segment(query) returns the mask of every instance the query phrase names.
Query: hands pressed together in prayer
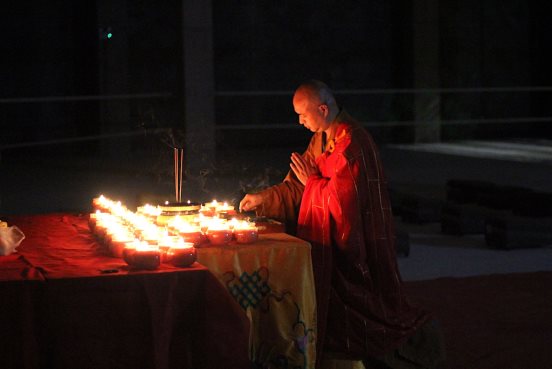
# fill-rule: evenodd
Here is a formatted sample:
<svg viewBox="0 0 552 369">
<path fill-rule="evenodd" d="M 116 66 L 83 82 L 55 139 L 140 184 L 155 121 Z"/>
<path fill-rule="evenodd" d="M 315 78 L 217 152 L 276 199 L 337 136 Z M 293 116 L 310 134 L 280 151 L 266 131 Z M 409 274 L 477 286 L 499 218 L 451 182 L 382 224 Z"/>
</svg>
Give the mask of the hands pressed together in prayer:
<svg viewBox="0 0 552 369">
<path fill-rule="evenodd" d="M 293 171 L 300 182 L 305 185 L 310 175 L 314 174 L 319 172 L 317 167 L 313 160 L 309 158 L 305 159 L 300 153 L 295 152 L 291 154 L 291 161 L 290 166 Z M 262 195 L 258 194 L 246 194 L 240 202 L 239 207 L 239 211 L 252 211 L 257 209 L 263 203 L 263 199 Z"/>
<path fill-rule="evenodd" d="M 307 180 L 311 174 L 319 173 L 318 168 L 314 162 L 311 158 L 304 158 L 300 153 L 294 152 L 291 156 L 291 161 L 290 166 L 293 171 L 300 182 L 304 185 L 306 185 Z"/>
</svg>

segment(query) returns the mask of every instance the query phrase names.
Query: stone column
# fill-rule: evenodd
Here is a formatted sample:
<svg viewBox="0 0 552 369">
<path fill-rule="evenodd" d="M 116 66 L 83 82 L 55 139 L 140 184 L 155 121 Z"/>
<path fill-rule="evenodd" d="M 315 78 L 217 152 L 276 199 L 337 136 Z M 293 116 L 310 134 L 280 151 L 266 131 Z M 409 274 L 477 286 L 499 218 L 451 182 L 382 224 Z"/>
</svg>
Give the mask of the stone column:
<svg viewBox="0 0 552 369">
<path fill-rule="evenodd" d="M 209 166 L 215 159 L 215 109 L 214 105 L 215 87 L 214 80 L 212 11 L 211 0 L 182 0 L 183 62 L 183 89 L 184 122 L 186 135 L 185 146 L 185 163 L 188 170 L 195 171 Z"/>
<path fill-rule="evenodd" d="M 127 2 L 123 1 L 114 3 L 107 0 L 97 1 L 99 56 L 99 95 L 116 95 L 129 93 L 128 68 L 129 70 L 128 57 L 129 50 Z M 114 100 L 100 100 L 100 116 L 101 134 L 107 135 L 111 133 L 125 132 L 130 130 L 130 109 L 129 100 L 118 99 Z M 100 142 L 101 153 L 108 157 L 122 159 L 130 154 L 130 141 L 122 139 L 108 139 Z"/>
<path fill-rule="evenodd" d="M 418 0 L 413 2 L 413 25 L 414 89 L 436 89 L 440 87 L 439 42 L 439 0 Z M 415 130 L 415 142 L 439 142 L 441 134 L 441 101 L 439 92 L 429 92 L 417 93 L 414 97 L 414 116 L 417 123 Z"/>
</svg>

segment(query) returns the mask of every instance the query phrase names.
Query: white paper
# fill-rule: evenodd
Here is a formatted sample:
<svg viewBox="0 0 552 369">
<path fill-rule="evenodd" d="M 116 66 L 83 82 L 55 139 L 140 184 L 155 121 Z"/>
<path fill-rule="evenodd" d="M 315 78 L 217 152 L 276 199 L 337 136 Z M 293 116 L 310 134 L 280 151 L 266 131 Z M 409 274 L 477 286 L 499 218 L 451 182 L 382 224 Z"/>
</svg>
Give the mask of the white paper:
<svg viewBox="0 0 552 369">
<path fill-rule="evenodd" d="M 20 244 L 25 238 L 24 233 L 16 226 L 12 226 L 10 227 L 0 227 L 0 255 L 4 256 L 13 253 Z"/>
</svg>

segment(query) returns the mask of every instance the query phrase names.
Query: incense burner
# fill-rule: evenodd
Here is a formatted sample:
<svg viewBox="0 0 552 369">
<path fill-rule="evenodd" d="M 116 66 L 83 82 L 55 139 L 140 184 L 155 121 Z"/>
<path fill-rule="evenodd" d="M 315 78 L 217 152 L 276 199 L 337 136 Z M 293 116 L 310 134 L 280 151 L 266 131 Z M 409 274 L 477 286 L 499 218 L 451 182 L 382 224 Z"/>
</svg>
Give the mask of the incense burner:
<svg viewBox="0 0 552 369">
<path fill-rule="evenodd" d="M 177 216 L 178 216 L 184 220 L 191 222 L 199 213 L 201 205 L 196 203 L 188 202 L 184 203 L 166 203 L 163 205 L 159 205 L 161 212 L 156 219 L 156 223 L 161 226 L 166 225 Z"/>
</svg>

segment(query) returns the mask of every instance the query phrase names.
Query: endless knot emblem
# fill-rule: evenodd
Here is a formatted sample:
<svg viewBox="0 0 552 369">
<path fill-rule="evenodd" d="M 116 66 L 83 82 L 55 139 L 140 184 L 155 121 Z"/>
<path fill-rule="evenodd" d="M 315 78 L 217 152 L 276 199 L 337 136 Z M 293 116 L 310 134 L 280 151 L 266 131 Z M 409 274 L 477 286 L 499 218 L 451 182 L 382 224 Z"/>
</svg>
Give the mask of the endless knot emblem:
<svg viewBox="0 0 552 369">
<path fill-rule="evenodd" d="M 228 283 L 228 287 L 231 294 L 242 307 L 245 311 L 249 306 L 256 308 L 266 295 L 270 293 L 271 290 L 267 283 L 268 279 L 268 273 L 264 270 L 266 274 L 264 278 L 258 270 L 250 274 L 243 272 L 239 278 Z"/>
</svg>

